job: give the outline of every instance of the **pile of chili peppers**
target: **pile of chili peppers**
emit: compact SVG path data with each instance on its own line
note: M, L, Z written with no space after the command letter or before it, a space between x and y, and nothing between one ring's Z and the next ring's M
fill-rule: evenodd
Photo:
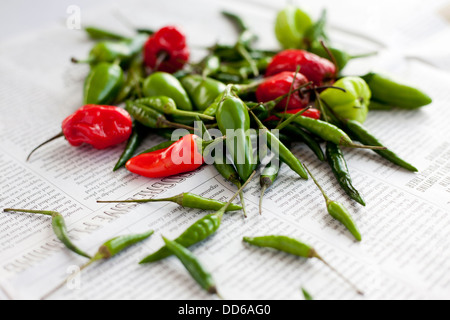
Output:
M93 27L86 28L87 34L97 42L86 60L72 59L74 63L88 63L91 69L84 86L84 105L62 123L62 132L48 141L64 136L73 147L86 143L97 149L113 147L128 141L114 171L124 168L135 174L150 178L160 178L193 171L204 165L211 149L225 140L211 163L223 177L237 186L237 193L228 204L186 193L172 198L122 201L142 203L146 202L171 201L184 207L218 211L199 220L174 241L164 238L166 245L140 262L151 263L173 255L177 256L204 289L213 294L219 294L211 276L187 248L204 240L216 232L220 226L223 213L242 209L246 217L243 191L260 167L261 203L266 190L276 182L281 168L284 164L302 179L312 178L324 198L328 214L344 225L358 242L362 237L349 211L340 203L330 199L314 175L290 149L293 143L305 143L319 161L328 163L339 184L349 197L362 206L366 205L363 196L354 185L345 158L345 148L360 148L371 149L389 162L415 173L416 168L386 147L363 125L371 109L416 109L431 103L431 99L420 90L375 73L357 76L343 76L343 70L350 60L372 54L353 55L333 47L326 32L326 11L316 23L300 8L289 6L278 13L275 29L276 35L284 51L254 49L258 38L241 18L231 12L222 12L239 30L238 40L232 45L216 44L207 49L207 55L199 62L191 62L187 38L180 27L167 26L157 31L140 30L131 38ZM323 260L310 246L282 235L256 238L244 238L245 242L262 247L268 247L303 257ZM110 257L105 246L93 258L77 248L69 239L61 216L57 213L7 209L11 211L47 214L53 217L55 234L70 250L94 261ZM150 134L157 134L170 140L139 154L135 153ZM223 137L213 140L207 128L217 128ZM180 140L170 141L174 129L184 129ZM138 237L124 247L149 237L149 233ZM239 195L241 199L241 207L230 202ZM278 161L263 162L264 156L270 156ZM260 133L252 136L249 132L253 129ZM231 137L229 132L244 132ZM273 134L272 129L279 129L279 135ZM227 162L227 154L233 161Z

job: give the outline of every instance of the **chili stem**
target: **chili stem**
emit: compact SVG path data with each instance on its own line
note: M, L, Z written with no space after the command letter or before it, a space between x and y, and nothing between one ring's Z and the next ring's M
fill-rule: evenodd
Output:
M327 203L327 204L332 201L330 199L327 195L325 191L319 183L312 173L306 165L304 165L305 169L306 169L316 185L319 189L324 197Z
M336 79L338 75L340 70L336 59L331 51L325 44L323 40L321 40L320 43L325 50L329 56L331 60L335 66L336 70L335 75Z
M288 95L284 112L284 114L287 113L288 108L292 94L294 89L295 81L297 78L297 76L302 66L298 65L295 72L293 81L290 87ZM281 125L284 120L284 115L281 119L280 117L279 125Z
M4 209L4 212L16 212L25 213L40 214L50 216L58 215L59 213L51 211L44 211L34 210L16 209L12 209L8 208L10 209Z
M316 253L315 253L314 257L321 261L323 263L335 273L344 281L354 289L358 295L364 296L364 292L362 291L354 284L340 272L335 268L332 266L327 262L320 256Z
M26 160L28 162L33 154L39 149L45 145L49 143L62 137L64 137L64 135L62 132L57 135L41 144L33 150L31 152L28 156Z
M310 109L311 107L312 106L308 106L308 107L298 112L293 116L283 122L278 124L278 126L274 129L282 130L289 125L294 121L300 116Z

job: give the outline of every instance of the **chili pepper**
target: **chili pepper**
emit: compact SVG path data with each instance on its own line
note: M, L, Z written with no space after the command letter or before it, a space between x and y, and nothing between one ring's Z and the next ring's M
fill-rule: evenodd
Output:
M305 143L314 153L320 161L325 161L325 156L323 151L319 143L308 133L294 125L288 125L283 129L289 136L294 138L294 141L300 141ZM267 122L267 126L275 128L277 126L278 122Z
M212 144L222 141L224 139L217 139L213 141L204 141L195 135L191 134L184 137L166 149L161 150L139 155L131 159L127 162L126 167L130 172L150 178L159 178L171 176L196 170L204 164L203 154L205 149Z
M337 117L344 119L355 120L361 123L364 123L367 117L369 110L368 105L369 107L371 96L371 92L368 85L362 78L356 77L345 77L336 82L334 86L345 90L345 92L331 88L324 91L320 94L320 98L333 112Z
M226 203L221 202L213 199L209 199L190 193L184 193L170 198L160 199L143 199L135 200L113 201L97 201L97 203L143 203L166 202L172 202L177 204L185 208L190 208L206 210L212 210L216 211L221 209ZM232 204L228 207L227 211L237 211L242 210L242 207L237 205Z
M246 61L238 61L234 62L224 63L220 65L218 72L220 74L223 76L225 74L229 76L236 76L236 82L240 82L250 79L254 74L253 66ZM272 60L272 57L263 57L259 59L254 59L254 65L259 72L265 72L268 66Z
M152 97L139 99L134 102L136 104L145 105L157 111L168 115L186 117L192 117L194 118L199 117L206 120L215 120L214 118L197 112L187 111L177 109L177 105L173 99L165 96L154 96Z
M326 141L332 142L338 145L346 147L355 148L367 149L380 150L385 150L385 147L360 145L354 143L347 133L342 130L336 126L330 123L320 120L300 116L294 120L295 124L296 124L321 138ZM283 116L289 120L294 115L287 114ZM275 114L279 117L284 115L280 114Z
M202 265L192 252L176 242L163 237L167 249L180 260L187 270L198 284L206 291L210 294L214 294L218 295L217 287L211 275Z
M353 185L350 173L344 156L341 150L336 144L328 142L326 146L326 155L330 166L334 174L342 188L347 194L351 198L365 207L365 202L359 193Z
M121 35L114 32L96 27L90 26L84 28L85 32L89 35L91 39L96 40L126 40L127 38Z
M115 166L113 172L118 170L125 165L128 160L132 158L134 154L137 149L141 144L147 134L146 128L139 123L133 123L133 132L129 139L124 151Z
M275 33L277 38L279 42L285 49L294 48L302 48L304 45L304 37L306 32L313 24L311 17L305 12L295 6L289 5L279 12L276 19L275 26Z
M271 187L276 180L278 176L280 170L280 166L279 159L277 164L271 162L266 165L261 174L260 179L261 192L260 199L260 214L262 214L262 207L264 195L266 191L267 190Z
M262 135L266 136L268 146L270 147L272 152L277 156L278 156L281 161L287 165L303 179L308 179L308 175L302 163L274 134L265 127L262 123L254 114L251 110L250 110L255 120Z
M110 106L86 105L64 120L62 124L62 133L59 134L45 142L33 150L28 156L27 161L30 159L31 155L41 147L54 140L65 137L70 144L75 147L81 146L84 142L99 150L114 146L128 140L132 133L132 128L133 124L130 115L124 110L118 107Z
M202 70L201 73L202 77L205 78L212 75L216 74L220 67L221 60L219 59L221 58L216 55L212 54L213 55L208 55L200 64Z
M344 225L348 230L354 236L356 240L360 242L362 240L361 235L356 225L347 209L340 203L331 200L327 195L317 180L312 174L310 170L305 166L306 169L316 185L324 197L326 202L327 210L330 216Z
M328 60L320 57L312 53L302 50L289 49L281 52L274 57L266 72L266 76L269 77L286 71L294 72L299 65L300 67L300 71L308 80L313 81L314 85L320 86L334 79L336 75L336 67Z
M413 87L400 81L395 80L386 75L373 73L370 73L362 77L368 84L372 92L372 99L377 102L390 106L407 109L415 109L431 104L432 100L428 95L419 89Z
M168 26L159 30L149 38L144 47L144 54L145 64L154 71L161 71L170 73L174 73L182 68L188 62L190 55L190 51L187 45L185 34L178 28L174 26Z
M302 288L302 292L304 297L306 301L313 301L314 299L310 293L304 288Z
M112 63L119 60L121 64L128 64L130 60L140 52L148 36L146 35L140 34L130 39L127 39L119 41L106 41L98 42L90 52L88 59L84 60L78 60L72 57L72 62L77 63L88 63L93 66L99 63L103 62Z
M247 106L245 104L240 98L232 95L232 86L229 86L224 94L220 103L219 104L216 117L219 128L223 135L227 135L231 132L234 137L226 139L227 147L232 157L239 176L245 182L256 168L256 162L253 155L252 143L248 134L250 129L250 119Z
M161 96L166 96L174 100L178 108L187 111L192 111L193 107L188 95L188 94L178 79L168 73L162 72L156 72L151 75L144 81L143 88L143 92L146 97Z
M68 281L72 279L83 270L98 261L110 259L132 246L149 238L154 232L152 229L151 231L141 234L121 236L112 239L106 242L101 246L96 254L87 263L80 267L78 271L74 274L73 274L65 281L45 295L40 300L44 300L48 298L64 286Z
M374 136L361 124L359 122L350 120L345 123L345 127L347 131L359 141L364 144L370 144L376 146L383 146L383 144ZM387 149L388 150L373 150L378 154L389 161L407 170L414 172L418 172L418 169L409 163L402 159L392 151Z
M122 87L115 100L115 104L119 104L129 99L138 98L142 98L143 94L142 90L141 85L144 79L144 71L142 58L141 54L133 59L130 66L128 70L127 77Z
M242 55L237 52L235 46L218 44L216 44L209 48L210 53L219 57L222 62L242 62ZM258 50L253 48L249 51L250 57L256 60L261 59L268 57L272 57L278 53L277 51L265 50Z
M84 104L89 104L106 105L114 102L119 93L124 82L124 78L122 69L118 64L102 63L98 63L91 71L85 81L84 88Z
M265 102L272 101L291 92L291 88L294 91L308 84L306 77L301 74L293 72L282 72L266 79L258 88L256 92L257 102ZM278 103L277 107L284 110L287 104L287 109L298 109L306 107L309 103L310 99L309 93L300 94L292 94L288 106L287 103L288 97L287 97Z
M227 205L223 206L220 210L213 214L208 215L200 219L188 228L177 238L174 241L186 248L188 248L196 244L201 242L216 233L221 224L224 213L236 198L245 188L250 182L256 173L255 171L244 185L240 189L229 201ZM165 245L161 249L143 259L139 264L152 263L162 260L172 255L169 249Z
M189 75L181 79L181 83L187 92L197 110L204 111L212 104L217 97L225 91L226 85L223 83L214 79L208 78L203 77L199 75Z
M322 258L313 247L300 241L299 240L284 236L273 235L273 236L256 237L254 238L248 237L244 237L245 242L258 247L265 248L270 248L290 254L296 256L304 258L309 259L315 258L319 260L323 263L339 276L348 284L360 295L364 295L364 293L360 290L345 277Z
M141 104L136 104L131 101L127 101L126 105L126 109L136 121L147 127L156 129L163 128L179 128L189 130L193 128L181 124L168 121L166 117L161 113L145 105Z
M26 210L20 209L4 209L4 212L17 212L26 213L39 214L53 217L52 218L52 228L54 233L59 240L64 244L66 248L75 253L86 258L91 259L91 257L86 253L73 244L69 236L65 222L64 217L60 213L51 211Z

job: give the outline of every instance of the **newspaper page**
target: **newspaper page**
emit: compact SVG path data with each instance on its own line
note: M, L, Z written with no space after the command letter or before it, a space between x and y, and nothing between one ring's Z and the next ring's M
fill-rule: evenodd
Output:
M379 56L349 64L348 74L362 74L374 68L391 73L417 84L434 98L433 104L420 110L372 111L366 126L393 150L419 168L416 175L393 165L368 150L344 149L354 183L367 200L366 208L351 202L340 188L327 164L319 162L308 148L300 144L294 145L294 152L316 175L331 198L340 200L350 210L363 235L362 243L355 242L343 226L328 216L322 196L312 181L301 180L284 165L276 183L266 194L262 216L258 209L260 189L257 178L245 190L248 218L244 219L240 212L226 214L217 233L191 249L213 275L223 297L227 299L302 299L300 287L305 287L318 299L362 299L334 273L319 261L302 259L278 252L251 247L243 243L243 236L283 235L292 236L310 244L333 266L365 292L364 299L450 299L450 130L447 124L450 73L418 59L407 59L405 55L368 39L345 33L342 28L331 34L354 52L379 49ZM139 265L139 260L163 246L161 235L173 239L207 213L166 203L142 204L97 204L97 200L166 197L188 192L227 202L236 189L220 176L212 166L205 166L194 172L163 179L150 179L137 176L123 170L111 172L125 145L101 151L85 146L73 149L65 140L54 142L37 152L29 162L25 161L27 154L38 144L59 132L61 121L81 105L83 82L89 67L69 64L70 58L86 56L92 44L82 32L56 24L4 43L0 48L0 208L19 208L53 210L61 213L76 244L93 255L103 242L116 236L155 230L151 238L110 260L93 265L83 271L70 283L49 297L55 299L210 299L190 277L178 260L172 258L150 265ZM48 217L23 214L0 213L0 299L41 299L87 261L67 251L54 235ZM214 44L216 40L234 42L235 32L220 15L220 10L234 8L230 2L196 0L194 5L203 7L201 12L188 11L187 2L177 1L177 10L173 10L173 2L129 1L83 14L83 23L116 28L119 17L140 27L156 27L172 23L186 27L192 45L198 47ZM261 35L259 46L276 49L272 28L277 6L253 3L248 1L238 10ZM142 151L164 140L155 135L145 141ZM441 24L435 34L445 32L447 25ZM193 53L201 58L202 50Z

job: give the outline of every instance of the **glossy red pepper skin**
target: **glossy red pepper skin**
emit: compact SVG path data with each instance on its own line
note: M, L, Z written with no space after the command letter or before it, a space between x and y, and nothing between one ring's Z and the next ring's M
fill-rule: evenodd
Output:
M326 59L320 57L312 53L302 50L290 49L281 52L275 56L269 65L266 72L267 77L286 71L296 71L297 67L300 66L300 71L308 80L312 81L315 85L320 86L327 82L334 79L336 75L336 68L332 62Z
M169 73L174 73L183 68L190 58L190 51L187 45L185 34L179 29L173 26L168 26L161 29L149 38L149 39L144 46L144 60L146 65L152 69L158 68L156 70ZM167 56L158 67L157 65L159 56L167 53Z
M309 109L302 114L303 117L306 117L318 120L322 119L321 118L321 114L320 110L312 108L310 109ZM286 111L287 114L294 114L294 115L303 110L304 109L291 109ZM270 116L268 119L264 120L265 122L274 121L279 121L280 119L279 117L275 116Z
M205 162L201 152L202 148L200 143L201 139L195 135L191 134L182 138L166 149L156 151L140 155L133 158L127 162L126 167L130 172L149 178L162 178L193 171L202 166ZM174 159L181 162L180 156L183 156L184 162L182 163L175 163ZM183 150L185 151L190 150L190 154L187 156L183 154Z
M282 72L266 79L258 88L256 92L256 95L258 102L263 103L272 101L290 92L294 80L295 72L288 72ZM304 93L301 98L298 92L291 94L289 101L288 109L298 109L305 108L310 102L310 93ZM299 73L297 73L295 82L293 88L295 90L309 82L305 76ZM278 109L285 110L288 97L280 102L277 106Z
M90 145L99 150L114 146L128 140L132 133L132 129L133 125L131 117L128 112L121 108L112 106L86 105L81 108L73 114L65 119L62 124L63 133L68 142L73 146L78 147L85 143Z

